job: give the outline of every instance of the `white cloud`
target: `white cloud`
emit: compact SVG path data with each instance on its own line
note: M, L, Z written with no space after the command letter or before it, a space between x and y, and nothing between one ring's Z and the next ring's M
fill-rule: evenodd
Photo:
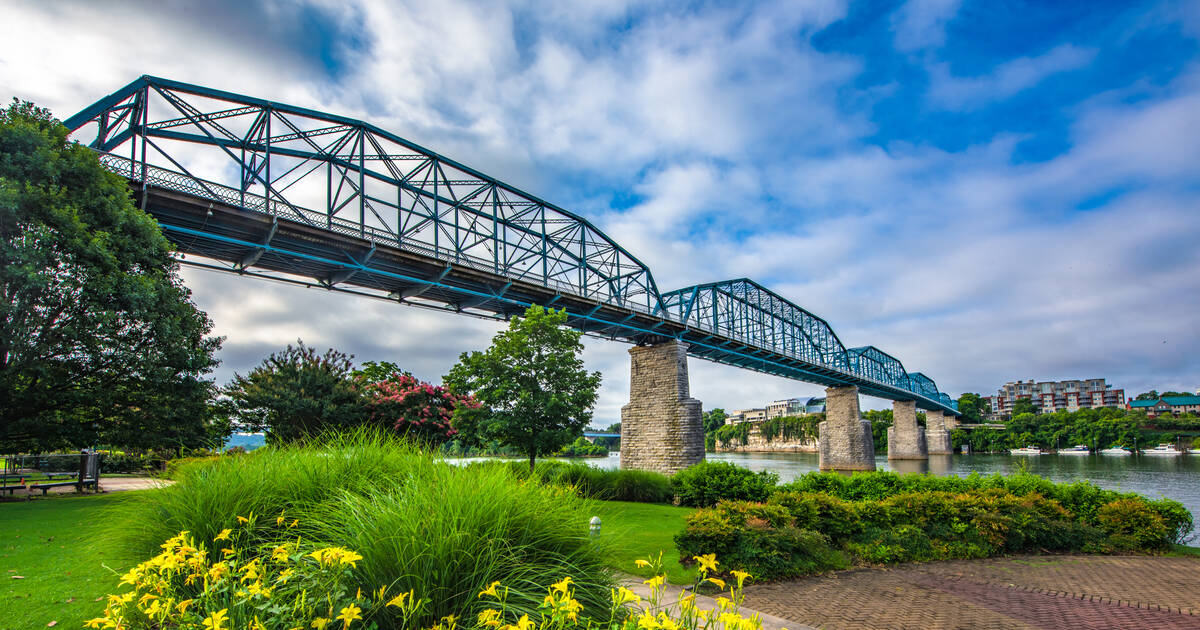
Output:
M892 23L894 34L894 44L897 49L903 51L914 51L929 48L941 47L945 40L945 26L957 13L963 0L909 0L892 15Z
M931 85L928 98L936 106L948 109L963 109L1005 99L1036 85L1052 75L1081 68L1091 63L1098 51L1064 44L1036 57L1022 57L1001 64L989 74L971 77L957 77L951 75L948 64L943 63L932 66L930 70Z
M678 11L657 3L617 2L579 10L560 4L479 5L457 2L412 5L369 0L337 12L347 28L364 28L361 41L336 49L346 71L333 77L281 35L250 39L214 20L182 20L173 5L15 2L0 27L0 93L33 98L64 116L146 72L364 118L567 207L579 208L652 268L661 289L742 276L753 277L829 321L848 346L876 344L952 391L988 391L1010 379L1102 376L1133 389L1193 388L1200 378L1193 295L1200 295L1195 244L1200 225L1196 204L1200 84L1193 70L1148 99L1097 98L1078 107L1067 153L1041 164L1013 164L1013 149L1023 138L1005 134L955 153L920 144L875 146L865 108L846 108L843 98L862 98L854 83L861 61L813 49L807 38L846 13L842 2ZM423 378L437 380L463 351L484 347L500 325L359 298L189 270L185 278L226 339L221 380L299 337L317 347L336 346L364 360L395 360ZM1035 57L1013 60L980 77L953 77L947 66L935 66L931 99L941 107L965 107L1010 96L1091 60L1094 51L1064 46ZM821 388L692 360L692 393L709 407L743 408L777 396L817 394ZM910 2L894 16L897 48L915 50L939 47L958 2ZM628 347L589 339L584 360L605 377L595 418L614 422L628 399ZM636 198L628 209L609 209L610 198L627 190ZM1101 199L1091 212L1077 213L1076 204Z

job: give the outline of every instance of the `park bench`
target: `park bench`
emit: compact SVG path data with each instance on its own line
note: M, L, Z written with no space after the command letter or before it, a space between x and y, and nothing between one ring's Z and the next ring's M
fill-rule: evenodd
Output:
M99 490L98 481L100 476L99 463L99 454L94 452L89 453L85 450L79 454L79 468L77 472L42 472L35 470L18 470L17 466L0 474L0 492L5 491L11 496L16 489L41 490L44 497L52 488L74 486L81 492L90 486L95 492ZM26 483L31 476L40 478L34 483ZM8 485L9 480L17 480L18 484Z
M49 489L57 487L77 486L86 487L90 486L94 489L98 489L97 480L94 478L84 479L81 484L78 480L31 484L24 486L32 490L41 490L45 497ZM11 486L12 489L18 486Z

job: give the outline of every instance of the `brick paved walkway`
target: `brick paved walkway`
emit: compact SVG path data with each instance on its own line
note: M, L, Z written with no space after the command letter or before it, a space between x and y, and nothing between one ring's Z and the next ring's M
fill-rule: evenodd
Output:
M783 583L747 587L747 607L799 623L830 629L875 628L973 629L978 628L1053 628L1092 629L1151 628L1200 630L1200 558L1065 556L1035 556L908 565L894 569L855 570Z

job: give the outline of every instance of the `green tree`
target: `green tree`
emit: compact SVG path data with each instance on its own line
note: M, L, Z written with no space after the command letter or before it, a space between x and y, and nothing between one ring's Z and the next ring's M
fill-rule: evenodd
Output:
M94 151L66 140L69 132L44 109L18 101L0 112L0 380L0 450L49 449L105 442L133 446L195 446L208 439L215 387L206 377L218 363L214 356L221 340L210 336L211 322L190 300L190 292L182 285L171 249L156 222L132 203L126 181L102 168Z
M327 431L335 431L365 425L369 420L369 413L358 382L352 376L352 357L332 349L322 354L298 341L297 346L288 345L285 350L272 354L245 376L236 375L226 391L236 410L238 420L249 428L265 432L266 442L276 444L305 439Z
M1021 414L1035 414L1039 413L1039 409L1035 402L1027 398L1021 398L1016 401L1010 411L1010 415L1014 417Z
M988 403L979 393L963 393L958 399L958 411L963 414L962 421L965 423L981 423L985 414L989 411Z
M532 470L537 456L555 452L578 436L591 419L591 408L595 403L601 376L599 372L587 373L580 356L582 352L581 333L565 327L566 311L555 312L532 304L522 317L513 317L508 329L497 334L488 350L461 354L459 361L445 378L445 382L455 394L472 394L484 408L474 428L481 439L494 439L519 448L527 454Z
M724 425L728 416L722 408L715 408L703 413L702 420L705 433L707 434L712 432Z

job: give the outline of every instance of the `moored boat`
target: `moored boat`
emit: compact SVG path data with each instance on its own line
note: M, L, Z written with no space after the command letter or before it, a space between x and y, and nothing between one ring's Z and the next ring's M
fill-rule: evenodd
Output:
M1072 447L1058 450L1058 454L1079 455L1085 455L1090 454L1090 450L1088 446L1084 445L1077 445Z
M1041 455L1045 453L1043 450L1038 447L1030 447L1028 446L1010 450L1010 455Z
M1099 451L1100 454L1109 455L1130 455L1131 451L1128 447L1120 446L1114 446L1109 448L1103 449Z
M1141 451L1142 454L1151 455L1179 455L1180 451L1176 450L1172 444L1160 444L1151 449Z

